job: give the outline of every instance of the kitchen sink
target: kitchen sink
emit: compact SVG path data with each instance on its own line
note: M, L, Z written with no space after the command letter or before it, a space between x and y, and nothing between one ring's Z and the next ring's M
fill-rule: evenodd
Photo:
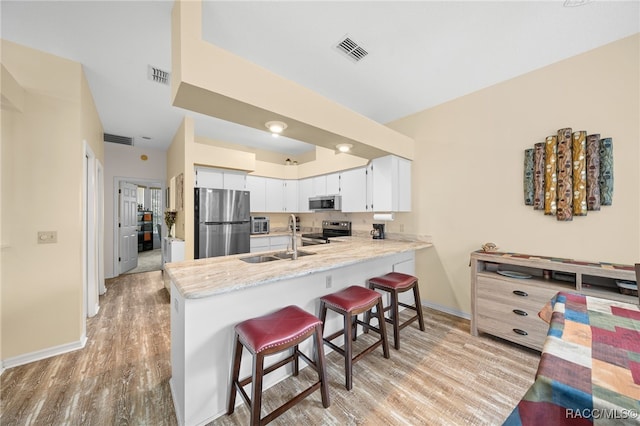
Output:
M281 259L292 259L293 257L293 253L285 252L278 252L271 255ZM314 255L315 253L298 250L298 257L301 257L310 255Z
M282 252L277 252L268 254L251 256L242 258L239 259L248 263L262 263L280 260L292 259L294 253ZM298 257L301 257L316 254L311 252L302 251L298 250Z
M263 263L273 261L281 260L282 259L271 255L256 255L258 256L253 256L241 258L239 259L241 260L248 263Z

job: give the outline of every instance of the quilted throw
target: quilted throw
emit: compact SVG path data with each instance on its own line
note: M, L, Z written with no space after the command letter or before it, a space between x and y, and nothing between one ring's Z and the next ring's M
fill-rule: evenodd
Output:
M503 425L627 425L640 424L640 309L635 305L571 293L559 292L538 315L550 324L534 383L506 420Z

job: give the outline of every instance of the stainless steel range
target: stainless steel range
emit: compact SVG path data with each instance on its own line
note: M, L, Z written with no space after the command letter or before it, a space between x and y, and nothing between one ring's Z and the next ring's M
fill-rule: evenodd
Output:
M351 236L351 222L347 221L322 221L322 233L301 234L302 245L306 246L329 243L331 237L336 237Z

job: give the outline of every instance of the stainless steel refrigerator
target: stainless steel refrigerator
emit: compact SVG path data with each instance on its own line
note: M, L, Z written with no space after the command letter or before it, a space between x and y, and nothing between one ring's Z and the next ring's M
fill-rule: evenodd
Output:
M249 191L228 190L204 188L195 188L195 234L194 255L195 259L250 252L250 200Z

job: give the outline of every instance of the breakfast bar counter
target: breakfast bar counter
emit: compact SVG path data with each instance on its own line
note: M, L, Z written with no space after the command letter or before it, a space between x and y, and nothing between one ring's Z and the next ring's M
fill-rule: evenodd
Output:
M168 279L172 282L183 297L189 299L200 298L266 284L276 281L303 276L372 260L376 258L431 247L430 243L422 241L378 240L359 237L341 237L332 239L332 243L298 248L301 251L315 254L299 257L292 266L291 260L274 261L262 263L247 263L239 259L265 253L248 253L167 264L165 270Z
M171 305L171 352L172 374L170 382L178 423L182 425L203 425L224 414L228 398L234 326L241 321L269 313L289 305L296 305L315 315L319 315L319 298L352 285L366 285L367 279L393 271L415 274L415 251L431 247L430 243L423 241L378 240L354 236L333 239L329 244L300 247L300 251L311 253L294 260L286 259L255 263L244 262L242 258L271 254L267 253L250 253L166 264L164 278L170 283ZM280 369L265 377L264 390L291 374L291 369ZM326 333L342 328L341 318L336 316L325 321ZM249 354L245 352L240 376L251 375ZM300 349L310 354L312 347L302 344Z

